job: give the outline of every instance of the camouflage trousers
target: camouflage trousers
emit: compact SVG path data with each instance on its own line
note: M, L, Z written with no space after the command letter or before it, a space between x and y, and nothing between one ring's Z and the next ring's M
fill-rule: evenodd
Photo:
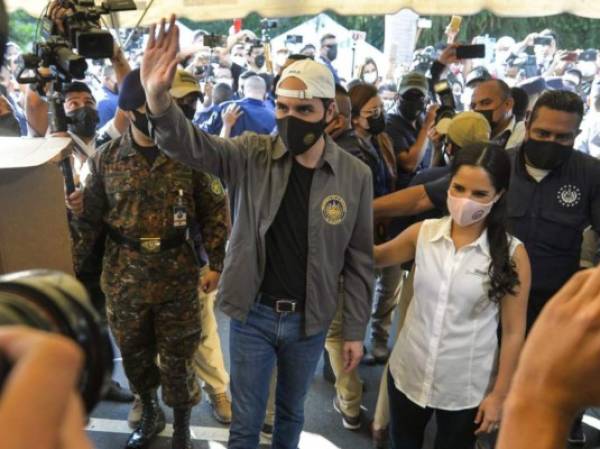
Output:
M162 386L163 401L170 407L190 407L198 403L201 395L194 369L193 357L201 337L200 315L197 293L194 289L188 294L157 304L146 303L140 298L107 296L107 312L109 324L122 355L125 373L134 391L140 394ZM157 364L157 354L160 358L160 364Z

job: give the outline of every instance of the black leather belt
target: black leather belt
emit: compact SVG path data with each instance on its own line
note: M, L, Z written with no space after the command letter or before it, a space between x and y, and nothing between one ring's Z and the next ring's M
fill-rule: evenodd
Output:
M113 228L108 227L107 233L110 238L118 244L125 246L133 250L146 254L154 254L170 250L178 247L186 243L186 239L185 234L168 239L154 238L145 237L139 238L133 238L125 236Z
M301 312L298 301L294 299L286 298L282 298L274 297L264 293L260 292L258 295L257 302L264 305L272 308L278 313L297 313Z

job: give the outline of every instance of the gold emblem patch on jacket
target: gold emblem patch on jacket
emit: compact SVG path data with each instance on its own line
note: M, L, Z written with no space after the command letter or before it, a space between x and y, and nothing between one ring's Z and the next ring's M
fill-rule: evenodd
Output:
M328 224L335 225L342 223L345 217L347 210L346 202L341 196L337 195L329 195L323 200L322 205L322 213L325 220Z

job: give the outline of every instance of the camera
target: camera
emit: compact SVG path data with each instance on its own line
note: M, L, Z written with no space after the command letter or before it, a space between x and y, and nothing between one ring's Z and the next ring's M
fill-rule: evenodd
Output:
M95 406L101 399L109 386L113 368L113 353L107 331L89 300L85 288L71 276L56 271L44 270L32 270L0 276L0 326L15 325L22 325L49 332L61 334L75 341L85 354L85 363L81 375L79 387L87 412L91 412ZM0 388L7 374L9 366L0 353Z
M441 105L436 114L435 124L444 118L453 118L456 113L456 106L454 98L454 94L450 83L446 80L438 82L434 86L434 90L438 97Z
M266 19L262 19L260 22L260 28L263 30L268 30L277 28L279 24L277 20Z

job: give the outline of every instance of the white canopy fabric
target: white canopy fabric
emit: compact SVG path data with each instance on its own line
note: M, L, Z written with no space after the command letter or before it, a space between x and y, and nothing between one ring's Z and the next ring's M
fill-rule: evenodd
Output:
M120 13L120 26L131 26L137 23L141 15L141 11L151 2L151 6L141 24L150 24L173 13L193 20L206 21L225 19L242 18L252 12L257 12L265 17L288 17L302 15L314 15L326 10L331 10L344 15L374 15L395 13L404 8L409 8L422 15L470 15L486 9L502 16L524 17L553 15L565 12L589 18L600 18L600 0L532 0L528 1L518 0L153 0L135 0L139 11ZM13 11L20 8L37 17L46 6L47 0L5 0L8 10Z

